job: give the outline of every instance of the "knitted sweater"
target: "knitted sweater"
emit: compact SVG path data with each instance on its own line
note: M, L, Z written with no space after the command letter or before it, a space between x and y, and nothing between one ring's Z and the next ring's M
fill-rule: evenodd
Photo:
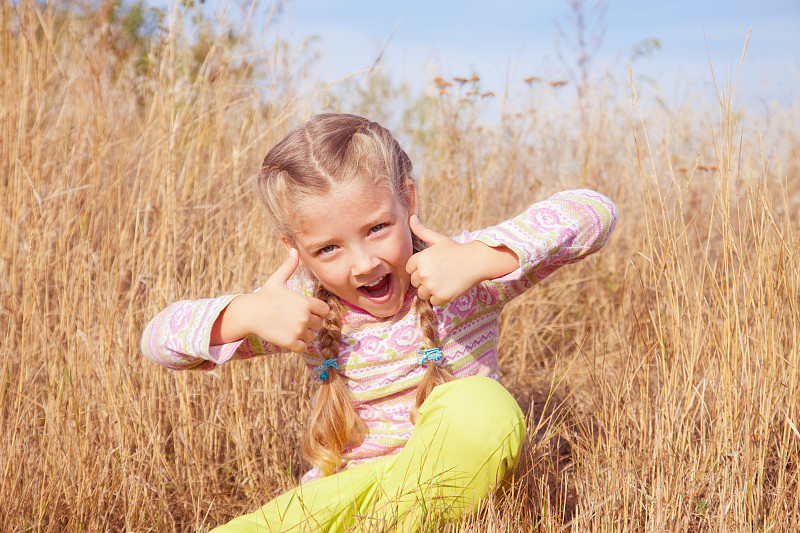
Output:
M616 223L617 212L614 203L603 195L589 190L564 191L531 206L518 216L494 226L474 232L465 232L454 239L460 242L478 240L490 246L507 246L519 256L520 268L501 278L482 282L453 302L434 309L445 368L456 378L481 374L498 380L497 351L498 328L501 311L507 303L562 266L579 260L599 250L607 240ZM355 409L367 428L363 443L344 451L342 469L400 451L414 428L409 416L415 404L416 388L426 369L419 364L422 335L413 303L417 292L412 285L406 294L403 306L395 316L379 318L345 302L346 311L342 319L341 345L337 361L339 372L350 391ZM173 303L153 318L144 331L140 347L146 357L171 369L212 368L227 361L281 352L280 348L254 336L219 346L210 346L211 327L220 313L236 295L229 295L211 299L190 300ZM318 337L302 355L314 380L319 381L318 373L312 370L321 363ZM311 295L311 280L297 275L286 284L293 290ZM315 467L303 477L303 482L320 477L322 473Z

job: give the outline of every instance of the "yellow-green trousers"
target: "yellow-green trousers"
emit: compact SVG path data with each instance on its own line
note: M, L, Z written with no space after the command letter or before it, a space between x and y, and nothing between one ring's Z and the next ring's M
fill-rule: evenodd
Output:
M524 417L517 403L501 385L490 378L473 376L437 386L421 407L412 436L400 453L378 459L302 485L281 495L253 513L239 517L216 529L213 533L235 533L321 531L333 532L356 531L384 531L415 532L446 520L453 520L475 509L480 500L492 494L493 490L514 467L525 435Z

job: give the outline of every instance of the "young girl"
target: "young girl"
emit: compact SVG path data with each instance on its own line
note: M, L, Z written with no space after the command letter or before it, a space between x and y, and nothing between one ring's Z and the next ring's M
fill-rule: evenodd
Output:
M215 531L386 530L415 531L432 519L448 521L474 509L514 467L525 435L524 417L515 401L498 382L497 345L499 316L505 304L563 265L582 259L602 247L616 223L616 207L606 196L587 190L562 192L499 225L451 239L424 226L417 217L418 202L410 159L386 129L359 116L322 114L292 132L266 155L258 181L259 193L288 250L288 258L255 293L173 303L149 323L142 337L142 351L151 359L172 369L210 368L228 361L289 350L301 354L319 387L303 450L312 467L299 485L250 515L240 517Z

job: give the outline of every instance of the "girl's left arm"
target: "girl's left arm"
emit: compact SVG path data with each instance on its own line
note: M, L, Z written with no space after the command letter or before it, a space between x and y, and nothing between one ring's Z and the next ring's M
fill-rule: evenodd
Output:
M590 190L583 189L560 192L545 200L532 205L521 214L497 225L471 233L465 232L458 240L462 242L479 241L493 248L511 250L518 259L517 269L493 281L501 283L500 290L507 301L520 294L564 265L576 262L596 252L604 246L616 225L618 212L614 203L606 195Z
M617 211L612 201L602 194L588 190L576 190L559 193L544 201L534 204L519 215L498 225L471 233L467 232L453 239L426 227L413 215L410 220L411 231L431 246L412 256L407 265L410 281L418 290L418 295L436 305L443 305L454 300L482 282L489 281L499 294L501 304L520 294L561 266L575 262L599 250L607 240L616 223Z
M425 249L412 255L407 264L406 269L410 276L410 281L417 289L419 298L430 301L433 305L443 305L456 299L483 281L504 276L518 268L519 262L515 252L504 246L490 246L478 240L459 242L445 235L439 233L423 225L415 215L409 219L410 227L414 234L430 246Z

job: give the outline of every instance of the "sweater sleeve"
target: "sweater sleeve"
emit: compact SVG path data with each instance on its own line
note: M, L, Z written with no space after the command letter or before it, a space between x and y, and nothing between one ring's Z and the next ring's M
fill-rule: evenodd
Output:
M140 348L145 356L155 362L172 369L211 368L217 363L230 358L235 348L228 345L221 347L210 347L211 329L216 319L222 311L237 295L227 295L220 298L178 301L170 305L157 314L146 326L142 335Z
M173 303L156 315L146 326L143 332L140 347L145 357L168 368L175 369L202 369L209 370L232 359L244 359L287 351L282 348L266 341L255 335L251 335L236 341L220 345L210 345L211 329L220 314L238 294L233 294L210 299L186 300ZM286 284L290 290L310 295L312 290L311 280L302 275L293 277ZM316 339L309 347L309 352L316 353Z
M466 232L458 239L462 241L478 240L492 247L506 246L519 256L520 268L501 278L485 282L502 304L519 295L564 265L576 262L599 250L607 241L616 224L618 212L615 204L603 194L589 190L573 190L560 192L545 200L532 205L518 216L494 226L471 233Z
M178 301L168 306L154 317L145 327L140 344L142 353L149 359L171 369L211 369L233 358L242 359L280 351L280 348L263 341L254 335L237 341L216 346L210 345L211 329L218 316L237 295L227 295L218 298Z

